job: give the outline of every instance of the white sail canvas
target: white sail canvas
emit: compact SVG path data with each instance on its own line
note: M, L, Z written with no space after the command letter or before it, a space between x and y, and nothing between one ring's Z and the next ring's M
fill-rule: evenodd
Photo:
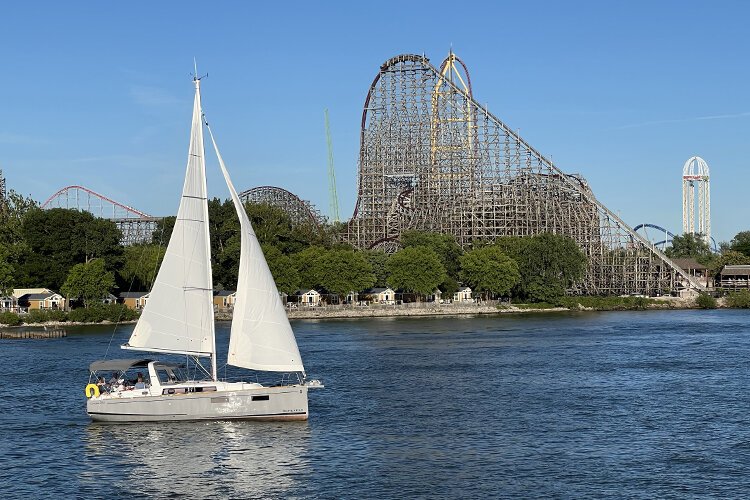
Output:
M199 80L196 80L196 92L194 104L190 145L185 182L174 228L165 255L148 300L126 348L158 352L183 353L208 356L215 352L212 276L210 260L210 243L208 229L208 216L201 106L199 90Z
M235 366L264 371L289 372L305 372L301 359L296 340L274 281L253 228L231 180L209 127L209 132L217 157L240 221L241 229L241 253L237 289L232 322L228 358L228 364Z

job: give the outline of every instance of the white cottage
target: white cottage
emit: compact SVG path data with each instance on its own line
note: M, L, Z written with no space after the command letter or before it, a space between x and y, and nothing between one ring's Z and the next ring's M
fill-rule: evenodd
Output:
M391 305L395 304L395 291L388 287L378 287L376 288L371 288L361 293L365 296L374 303Z
M294 294L299 304L304 306L311 307L319 306L321 303L321 294L317 291L313 289L306 290L308 291L299 290Z
M472 297L472 288L464 286L466 287L460 287L458 291L454 293L453 300L455 302L474 302L474 299Z

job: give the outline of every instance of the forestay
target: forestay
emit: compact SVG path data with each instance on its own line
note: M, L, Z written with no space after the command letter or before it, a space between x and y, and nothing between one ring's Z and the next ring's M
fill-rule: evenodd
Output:
M214 318L212 298L212 276L210 259L204 149L199 85L200 81L195 79L196 87L188 162L182 196L174 228L165 255L148 300L126 348L149 351L192 354L202 356L208 356L214 353Z
M207 126L217 157L240 221L241 229L241 251L237 289L232 322L228 358L228 363L235 366L264 371L291 372L304 372L298 347L274 281L253 228L230 178L210 128Z

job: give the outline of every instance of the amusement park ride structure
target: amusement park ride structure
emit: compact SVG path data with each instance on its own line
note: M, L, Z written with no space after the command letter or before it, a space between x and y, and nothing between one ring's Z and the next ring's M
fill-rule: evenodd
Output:
M699 234L710 246L711 238L710 211L710 178L708 165L701 157L693 156L684 163L682 179L683 203L682 207L683 219L683 234ZM696 222L695 210L696 202L696 187L697 191L698 218Z
M129 206L120 203L80 185L72 185L61 189L47 199L42 205L42 209L60 208L85 210L98 217L112 220L122 233L122 244L127 245L152 241L152 236L161 217L154 217Z
M346 239L357 247L396 250L401 232L411 229L427 230L452 234L463 248L470 248L474 243L491 242L502 236L528 236L547 232L565 235L575 240L589 259L585 278L570 291L582 294L653 294L684 287L700 289L700 285L599 201L581 176L564 173L482 105L475 100L466 66L452 51L437 69L425 56L409 54L395 56L381 66L368 91L362 115L358 186L358 197Z
M686 288L699 289L703 286L673 263L664 253L596 199L587 182L579 175L565 173L475 100L467 66L452 51L437 69L424 55L398 55L382 64L368 91L362 113L358 170L358 196L352 218L348 222L344 240L359 248L396 251L402 231L416 229L451 234L464 249L505 236L529 236L545 233L561 234L574 239L589 260L585 277L569 291L575 294L654 294ZM279 187L263 186L240 193L242 201L270 203L285 209L296 223L320 223L324 220L310 203ZM87 195L95 195L124 210L135 219L150 217L79 186L72 186L57 193L46 202L74 199L80 208ZM117 220L118 215L101 215Z

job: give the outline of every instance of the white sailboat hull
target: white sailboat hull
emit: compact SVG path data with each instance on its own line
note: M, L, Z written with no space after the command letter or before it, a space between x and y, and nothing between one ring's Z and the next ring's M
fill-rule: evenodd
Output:
M308 388L302 384L277 387L255 387L236 390L218 390L206 392L193 392L152 395L150 390L127 391L134 394L116 393L90 398L87 403L87 412L93 421L115 422L173 421L188 420L226 420L233 419L279 421L308 420Z

